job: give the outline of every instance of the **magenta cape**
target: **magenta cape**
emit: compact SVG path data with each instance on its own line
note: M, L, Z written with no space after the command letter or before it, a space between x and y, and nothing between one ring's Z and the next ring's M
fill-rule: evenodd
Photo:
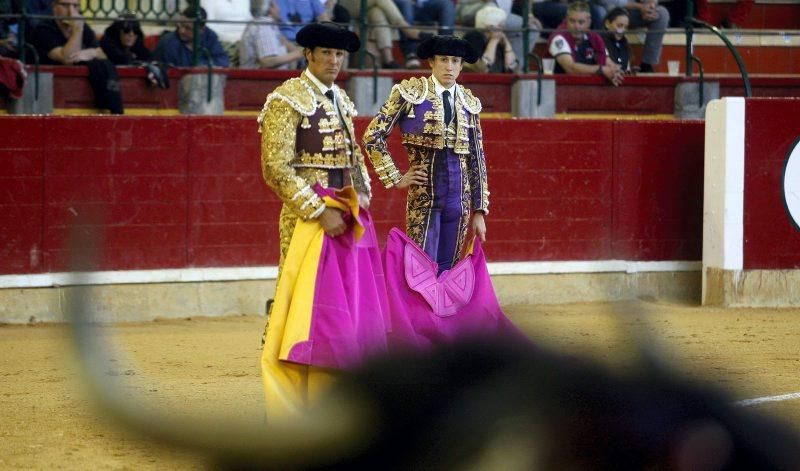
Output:
M317 221L298 221L278 285L273 314L267 334L268 340L277 341L280 345L278 360L324 368L349 369L370 357L387 351L386 334L388 327L388 310L381 256L370 214L359 206L355 192L350 187L337 192L315 187L328 206L343 210L350 229L338 237L327 237Z
M527 342L526 338L505 316L497 300L487 268L484 254L479 241L475 241L471 253L437 277L438 266L431 258L400 230L393 228L390 232L384 252L384 261L392 329L389 335L390 348L413 349L425 348L468 338L493 338L500 337Z

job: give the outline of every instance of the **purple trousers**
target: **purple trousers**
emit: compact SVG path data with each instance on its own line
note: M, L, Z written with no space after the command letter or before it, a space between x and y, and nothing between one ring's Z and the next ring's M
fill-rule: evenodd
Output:
M432 180L432 204L426 233L424 250L432 260L436 261L439 273L452 267L458 259L458 238L461 221L468 209L463 206L462 194L463 189L461 165L459 156L450 149L445 149L437 152L434 160Z

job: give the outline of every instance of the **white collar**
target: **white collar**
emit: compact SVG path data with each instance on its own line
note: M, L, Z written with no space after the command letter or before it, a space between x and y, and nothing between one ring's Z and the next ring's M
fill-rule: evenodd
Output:
M305 71L307 76L317 87L321 91L323 95L328 91L334 89L335 83L332 87L328 87L325 85L317 78L312 74L308 68Z
M454 83L450 88L446 88L437 80L435 76L431 75L434 85L434 90L437 96L441 96L442 92L446 90L450 92L451 97L454 97L456 91L457 83Z

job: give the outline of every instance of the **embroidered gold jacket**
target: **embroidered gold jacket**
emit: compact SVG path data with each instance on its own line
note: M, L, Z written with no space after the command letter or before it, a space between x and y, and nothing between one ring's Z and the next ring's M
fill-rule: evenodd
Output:
M397 125L400 129L402 143L407 152L410 165L423 165L431 176L431 164L435 151L445 148L445 128L443 120L443 103L435 92L432 78L414 77L394 86L389 98L367 128L363 138L365 149L380 180L389 189L401 180L402 176L388 150L387 140L393 128ZM482 108L479 99L461 85L456 85L454 114L456 118L456 127L453 151L461 156L467 175L464 192L468 196L472 211L488 212L489 196L485 160L479 114ZM424 205L423 201L411 201L419 191L411 189L409 196L409 204ZM420 199L425 199L425 194L419 194Z
M334 104L313 84L304 71L299 78L289 79L269 94L258 119L259 131L262 135L261 152L262 173L266 182L278 195L291 212L304 219L316 217L324 208L324 203L311 187L316 183L328 187L328 169L347 169L357 192L370 197L370 183L363 155L355 139L355 132L352 119L357 113L354 105L344 91L334 85L334 90L345 123L342 123Z

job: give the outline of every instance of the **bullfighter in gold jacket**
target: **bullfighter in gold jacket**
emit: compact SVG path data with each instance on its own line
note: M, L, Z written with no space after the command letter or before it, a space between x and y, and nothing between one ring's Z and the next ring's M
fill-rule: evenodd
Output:
M269 94L259 119L262 138L261 160L264 179L283 202L279 223L281 256L276 293L265 335L261 360L268 419L293 415L312 404L328 387L338 371L350 369L372 355L386 352L387 313L385 288L379 247L367 208L370 196L369 179L363 156L354 139L353 117L356 113L353 103L334 83L347 54L358 49L361 44L355 34L337 25L321 23L304 26L295 38L303 48L308 67L299 78L290 79Z
M488 213L488 189L480 120L481 103L469 90L456 83L463 61L474 63L479 55L466 41L450 36L434 36L419 45L418 57L429 60L433 75L426 78L412 78L395 85L388 99L371 122L364 136L364 145L372 164L382 183L388 188L408 189L406 232L438 264L440 271L446 270L459 260L469 227L484 242L486 233L484 215ZM407 152L410 169L403 175L388 150L387 139L395 125L399 126L403 145Z
M323 187L341 188L351 184L358 193L363 207L369 204L370 192L369 178L362 153L356 141L352 118L356 115L356 108L344 91L333 83L348 52L355 52L360 44L356 35L335 25L314 23L304 28L297 34L297 42L304 47L308 66L299 78L289 79L269 94L258 120L262 134L261 153L262 174L266 182L284 203L279 218L280 244L280 266L282 266L297 219L318 219L328 235L335 236L342 234L346 227L338 210L327 208L313 188L317 182Z

